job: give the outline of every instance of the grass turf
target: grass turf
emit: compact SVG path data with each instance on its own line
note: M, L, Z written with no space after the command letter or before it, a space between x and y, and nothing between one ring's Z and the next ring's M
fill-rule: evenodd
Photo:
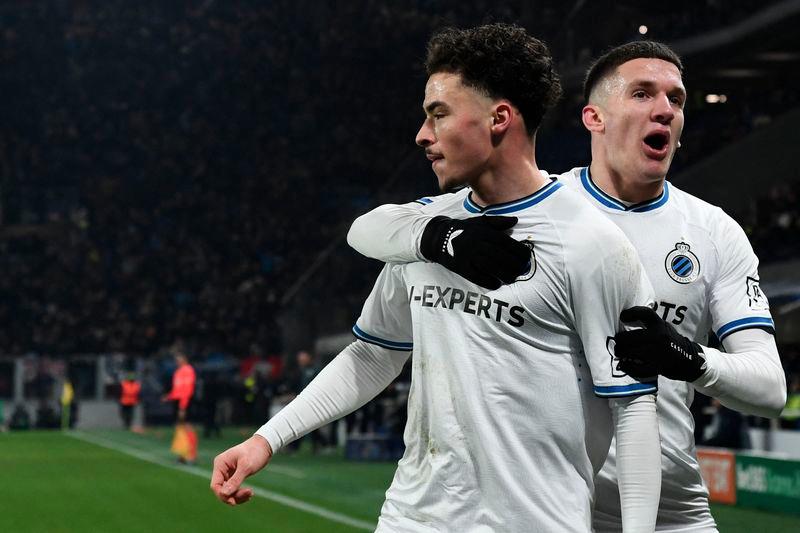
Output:
M241 507L231 508L216 501L208 488L207 476L215 454L249 435L249 431L227 430L220 439L201 439L198 467L206 477L201 477L182 467L176 467L168 450L172 430L157 429L140 434L117 431L92 431L87 437L127 452L116 451L67 436L59 432L28 432L0 434L0 471L5 482L0 485L0 531L19 532L55 532L102 531L159 533L250 530L281 533L356 532L365 529L347 525L259 497ZM369 523L374 524L395 467L394 463L356 463L343 461L340 452L322 457L301 451L293 455L278 454L269 467L249 480L251 486L283 495ZM800 531L800 517L716 505L713 510L722 533ZM131 453L145 455L148 461L133 457Z

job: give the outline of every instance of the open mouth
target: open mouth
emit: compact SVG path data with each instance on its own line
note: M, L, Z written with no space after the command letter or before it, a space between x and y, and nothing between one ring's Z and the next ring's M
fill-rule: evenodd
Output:
M669 142L669 138L667 134L661 132L658 132L647 135L644 139L644 143L655 151L660 152L664 150Z

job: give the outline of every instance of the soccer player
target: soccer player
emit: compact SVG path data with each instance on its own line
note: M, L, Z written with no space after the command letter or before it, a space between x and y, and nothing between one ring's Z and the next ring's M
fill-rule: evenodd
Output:
M523 246L528 268L513 283L488 291L434 263L386 264L353 330L357 338L292 402L248 440L216 457L210 486L219 499L233 505L250 499L253 491L239 487L244 478L264 467L276 449L363 404L392 382L413 350L405 451L383 505L377 531L505 531L590 532L594 477L605 459L613 434L617 439L624 531L653 531L660 486L659 441L655 404L656 380L631 378L616 371L609 342L624 308L648 303L652 294L634 250L622 233L573 191L541 174L535 163L535 134L543 115L561 92L547 47L519 27L497 24L466 30L445 29L429 41L423 124L417 136L444 191L464 186L459 193L439 196L422 209L431 214L464 217L513 213L520 220L512 232Z
M683 66L678 56L664 44L642 41L616 47L595 61L585 78L583 123L591 135L592 161L589 167L576 168L558 177L558 182L578 192L626 233L637 250L656 293L656 310L638 307L623 312L623 321L643 323L645 329L617 334L615 356L620 359L619 369L633 376L659 375L659 419L662 444L662 485L657 531L716 532L696 456L690 407L695 389L720 400L723 405L749 414L770 417L778 416L786 400L785 378L773 336L774 330L767 299L759 288L758 261L742 229L720 209L679 190L665 180L683 128L686 93L682 80ZM384 205L356 220L347 239L358 250L368 256L396 261L436 260L438 250L429 245L443 229L464 222L433 217L413 203L403 206ZM597 532L619 531L621 516L617 494L619 441L596 480L594 527ZM469 261L474 241L483 237L465 232L451 241L455 255L449 258L450 264ZM714 331L727 353L703 345L710 331Z

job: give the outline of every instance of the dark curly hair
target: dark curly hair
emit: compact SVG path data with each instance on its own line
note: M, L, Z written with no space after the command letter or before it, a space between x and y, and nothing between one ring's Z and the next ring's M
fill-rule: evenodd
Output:
M554 70L553 61L547 46L542 42L528 34L525 29L515 25L495 23L467 29L446 28L435 33L428 42L425 67L428 75L444 72L461 74L462 84L478 90L491 97L508 99L519 111L523 118L528 135L533 136L547 110L556 103L561 94L561 87L558 74Z
M652 58L659 59L675 64L683 77L684 69L680 57L668 46L662 43L654 41L635 41L612 48L594 61L587 72L584 82L584 98L588 102L591 93L600 81L613 72L621 65L632 60L642 58Z

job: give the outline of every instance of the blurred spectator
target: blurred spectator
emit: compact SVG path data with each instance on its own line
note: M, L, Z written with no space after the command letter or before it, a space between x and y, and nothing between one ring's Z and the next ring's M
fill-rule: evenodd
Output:
M42 399L39 402L36 413L36 429L58 429L60 426L60 421L57 413L49 401Z
M128 372L125 377L120 383L120 398L119 396L120 412L124 427L130 431L132 423L135 408L139 403L139 397L142 387L141 382L137 379L134 372Z
M751 201L749 209L734 216L741 222L753 245L755 251L762 262L766 263L800 257L800 182L793 182L776 185L772 187L764 194L759 195Z
M63 382L60 398L61 416L61 429L65 430L74 428L77 422L77 414L78 404L75 395L75 390L73 386L72 378L68 376Z
M202 396L201 398L203 409L203 433L205 438L209 438L213 436L221 437L221 431L217 417L218 404L225 391L225 385L219 371L213 370L206 373L203 378Z
M31 428L31 418L29 413L23 404L16 404L9 420L9 429L14 430L26 430Z

